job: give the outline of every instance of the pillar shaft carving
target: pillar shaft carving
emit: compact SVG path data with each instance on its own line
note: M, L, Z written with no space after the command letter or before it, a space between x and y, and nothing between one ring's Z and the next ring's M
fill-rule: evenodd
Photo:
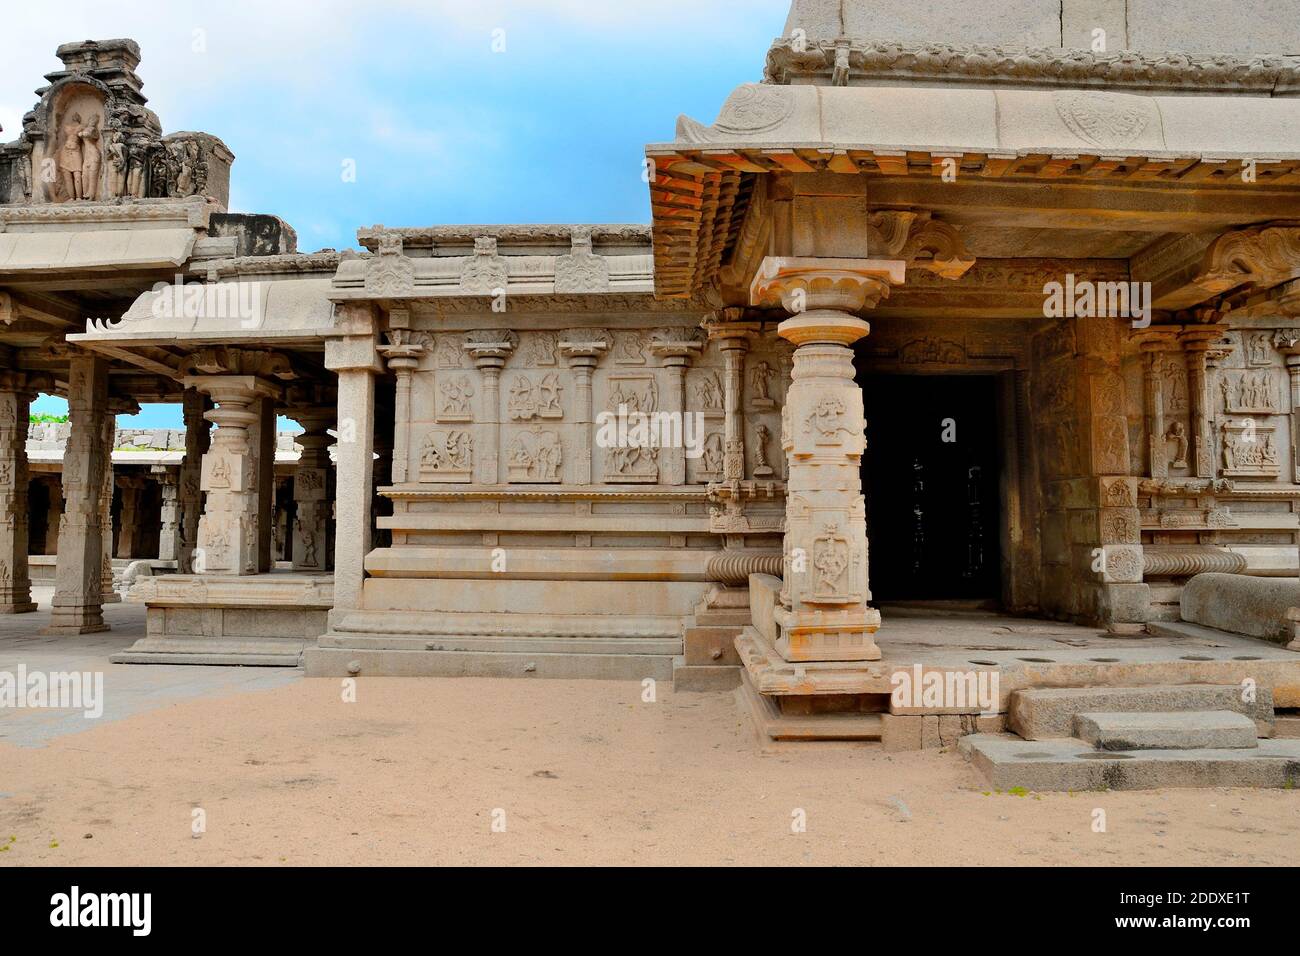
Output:
M332 486L332 469L328 451L332 440L328 433L336 415L336 409L327 407L290 409L290 414L305 430L296 439L302 451L293 476L293 492L296 508L296 515L292 531L292 562L295 570L310 571L325 571L331 562L328 551L329 529L333 501Z
M579 329L565 332L558 344L558 348L565 357L574 374L575 386L574 419L576 424L587 426L587 434L577 444L577 459L574 473L576 482L580 484L592 484L592 443L591 426L594 419L592 384L595 370L601 358L609 349L612 341L609 333L603 330Z
M186 389L182 405L185 429L185 451L178 477L178 501L180 510L176 557L179 573L194 573L194 554L198 538L198 530L203 508L203 496L201 486L202 460L210 448L210 424L204 415L210 404L207 396L193 389Z
M158 559L164 561L177 561L179 553L179 537L181 517L178 470L171 466L163 465L153 465L150 472L158 484L160 495L160 521Z
M671 415L684 415L689 414L686 373L692 362L703 352L703 342L686 338L675 338L657 332L650 344L651 351L670 373L672 383L665 396L663 411ZM667 484L676 486L685 485L687 480L686 450L683 446L671 446L661 449L664 459L662 479ZM686 422L683 416L683 431Z
M481 374L483 399L482 414L484 440L477 464L477 479L479 483L493 485L499 483L500 413L500 375L509 357L518 345L518 337L515 332L506 330L467 332L463 347L473 360Z
M388 367L395 375L395 405L394 442L390 480L395 485L407 482L409 465L409 435L411 416L411 395L412 377L426 348L408 329L395 329L388 334L389 344L380 348Z
M111 436L105 440L105 418L112 429L112 419L108 412L107 363L100 357L75 353L70 362L68 399L71 430L65 451L62 481L65 506L60 524L56 577L51 619L47 633L72 634L108 630L102 615L104 525L102 499L106 473L111 474Z
M36 605L31 601L28 556L28 497L29 477L26 444L30 402L34 396L28 389L27 376L17 372L0 372L0 613L23 613L36 610Z
M278 386L254 376L230 375L187 377L185 387L198 389L212 398L217 406L207 411L204 418L218 426L202 464L200 488L206 495L204 511L199 523L194 564L195 573L242 575L259 573L262 472L272 469L269 461L260 469L257 460L262 450L261 427L265 413L263 402L278 395Z
M711 340L717 341L724 360L724 444L723 477L724 481L740 481L745 479L745 421L742 401L746 358L752 338L759 332L759 324L739 322L743 309L724 309L710 317L704 325Z
M863 396L855 380L851 345L869 332L868 323L852 314L888 295L890 285L903 282L906 264L900 260L835 260L766 258L751 288L751 302L757 306L779 302L794 315L778 325L778 334L795 345L792 378L782 416L782 443L788 465L783 587L777 617L780 633L776 650L788 661L856 661L880 659L880 651L872 636L880 624L879 612L869 606L868 555L860 464L865 449Z

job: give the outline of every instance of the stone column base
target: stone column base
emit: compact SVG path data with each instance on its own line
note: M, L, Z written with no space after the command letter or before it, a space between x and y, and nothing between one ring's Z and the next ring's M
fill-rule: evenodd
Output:
M37 604L29 601L28 602L10 603L0 603L0 614L13 614L28 613L37 610Z

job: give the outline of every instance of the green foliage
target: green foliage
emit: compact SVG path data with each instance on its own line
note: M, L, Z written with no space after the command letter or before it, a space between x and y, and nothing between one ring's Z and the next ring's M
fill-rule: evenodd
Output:
M37 413L31 413L29 417L30 422L39 424L60 423L65 423L69 421L69 417L67 414Z

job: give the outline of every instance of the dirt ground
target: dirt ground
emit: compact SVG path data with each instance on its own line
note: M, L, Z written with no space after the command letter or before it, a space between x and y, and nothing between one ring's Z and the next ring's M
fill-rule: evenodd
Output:
M1293 865L1300 840L1300 791L1212 790L1021 795L995 793L955 752L888 754L866 745L795 744L760 754L747 718L731 693L677 693L662 685L655 703L643 703L638 682L417 679L360 679L356 703L344 702L338 680L299 679L269 688L181 700L28 747L0 741L0 866L62 864L340 865L353 864L896 864ZM203 810L205 832L193 834L194 808ZM1095 809L1105 810L1105 832L1094 832Z

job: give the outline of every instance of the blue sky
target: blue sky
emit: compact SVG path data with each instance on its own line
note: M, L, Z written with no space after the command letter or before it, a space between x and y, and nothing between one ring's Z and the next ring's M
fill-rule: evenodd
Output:
M760 78L767 46L781 31L790 0L531 0L389 0L385 2L135 2L123 5L61 0L55 9L41 4L10 5L0 43L0 139L13 139L43 74L60 66L53 52L60 42L129 35L141 44L143 88L166 131L201 130L221 137L234 152L231 209L280 215L298 231L300 251L354 246L357 227L502 222L648 222L648 193L640 174L644 143L671 140L679 112L710 123L732 87ZM179 427L175 407L153 406L123 424ZM57 400L43 399L37 410L57 410ZM355 182L342 175L348 161L355 163Z

